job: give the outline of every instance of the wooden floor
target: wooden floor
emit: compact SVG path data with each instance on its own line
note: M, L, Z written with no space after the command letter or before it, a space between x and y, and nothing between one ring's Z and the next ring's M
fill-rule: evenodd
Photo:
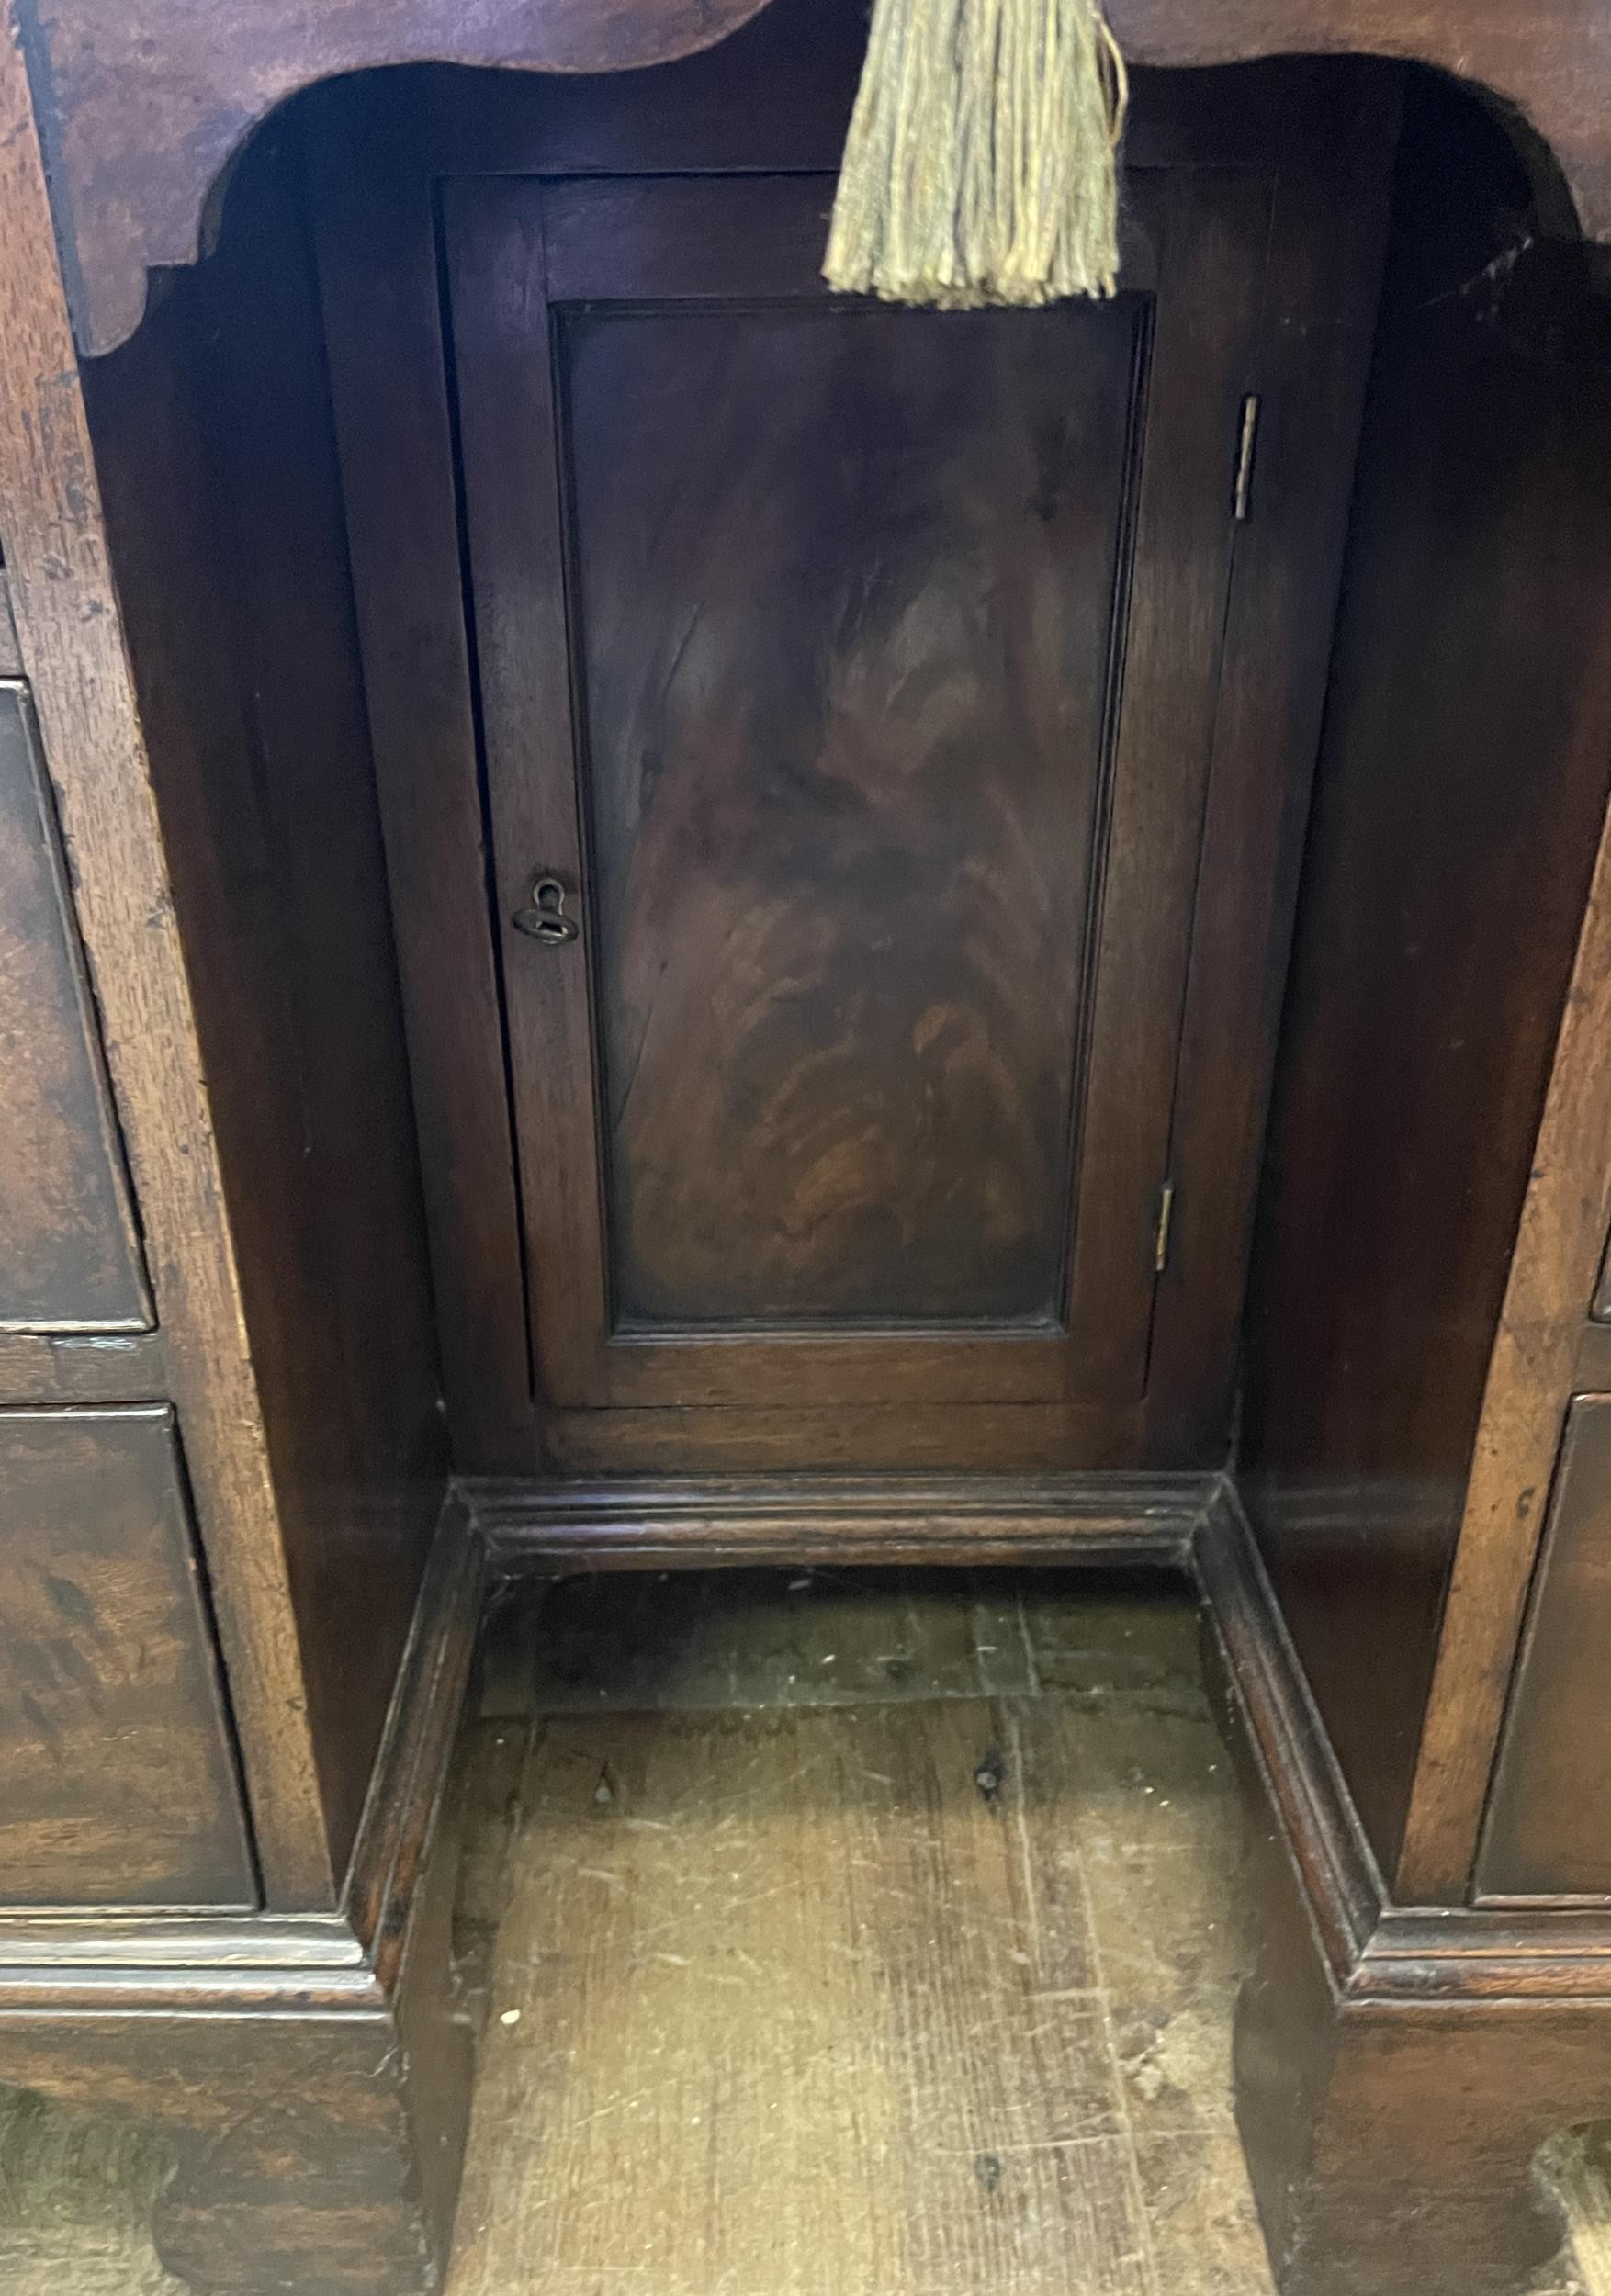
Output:
M458 1943L490 2011L450 2296L1271 2296L1230 2112L1230 2012L1240 1967L1237 1809L1198 1676L1195 1613L1183 1587L1053 1576L800 1573L581 1580L505 1610L491 1634L483 1717L468 1739L458 1789L472 1806ZM8 2296L181 2296L152 2255L146 2225L164 2161L150 2142L14 2098L0 2106L0 2288ZM1611 2296L1611 2211L1592 2143L1561 2179L1585 2221L1584 2281ZM1533 2296L1579 2288L1565 2268Z
M1237 1975L1237 1823L1229 1777L1197 1676L1195 1615L1180 1589L1105 1591L1088 1580L801 1574L570 1581L536 1622L512 1618L501 1638L479 1763L485 1795L505 1817L503 1871L483 1840L480 1919L498 1930L490 2018L451 2296L1259 2296L1269 2288L1229 2111L1229 2009Z

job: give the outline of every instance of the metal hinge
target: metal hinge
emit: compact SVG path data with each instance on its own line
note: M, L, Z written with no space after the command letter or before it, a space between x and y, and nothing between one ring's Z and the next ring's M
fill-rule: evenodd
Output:
M1248 393L1241 400L1233 495L1233 517L1236 523L1245 523L1250 516L1253 471L1261 403L1259 393Z
M1154 1266L1156 1275L1163 1275L1167 1265L1172 1221L1176 1192L1175 1183L1170 1178L1161 1187L1154 1244Z

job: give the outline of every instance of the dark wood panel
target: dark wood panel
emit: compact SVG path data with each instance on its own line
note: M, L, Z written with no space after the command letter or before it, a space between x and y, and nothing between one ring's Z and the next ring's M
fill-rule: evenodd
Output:
M861 0L769 0L760 16L710 50L648 71L564 77L421 66L335 84L299 99L359 134L378 106L401 111L430 144L443 176L479 172L580 179L685 173L835 174L840 162L865 45L866 17ZM1125 166L1315 167L1341 162L1347 147L1348 85L1374 78L1396 83L1400 68L1372 60L1284 56L1202 73L1132 68L1124 143Z
M1045 1561L1110 1562L1119 1559L1182 1565L1218 1486L1211 1476L977 1475L963 1477L781 1475L728 1478L464 1483L460 1488L496 1568L644 1569L661 1562L688 1568L741 1559L945 1564L1035 1556Z
M151 1322L151 1311L58 842L52 804L23 689L0 685L0 1331L142 1328Z
M843 314L848 305L826 298L820 271L836 186L834 174L737 176L714 185L706 175L652 175L643 152L642 138L634 175L555 182L543 197L545 280L550 304L595 299L723 303L804 297ZM1157 209L1150 193L1126 202L1119 221L1123 292L1150 293L1158 283ZM1069 303L1057 314L1065 320L1094 317L1091 307Z
M183 280L128 349L90 371L91 402L135 665L152 730L153 776L193 968L246 1318L282 1519L332 1860L339 1874L352 1846L445 1480L445 1445L388 899L361 689L317 297L295 150L277 135L259 142L233 183L217 256Z
M436 58L465 64L515 65L577 73L641 66L713 45L757 14L760 0L558 0L537 11L466 10L455 0L329 0L313 14L289 1L197 11L190 0L147 0L136 16L118 0L28 0L31 61L53 144L55 187L84 345L104 351L139 323L148 269L194 257L208 194L253 125L298 88L373 66ZM1424 60L1493 89L1553 143L1593 232L1611 227L1611 133L1596 0L1558 0L1530 15L1495 0L1446 0L1410 13L1394 0L1222 0L1184 10L1173 0L1113 0L1117 37L1134 63L1196 66L1263 55L1347 52Z
M1611 1322L1611 1247L1608 1247L1601 1270L1591 1311L1594 1322L1603 1323Z
M960 316L938 344L930 319L904 311L575 313L560 328L560 369L569 411L579 678L585 703L590 895L615 1326L1056 1322L1068 1233L1075 1076L1106 710L1106 669L1141 308L1128 297L1106 310Z
M255 1886L169 1412L154 1407L114 1412L0 1412L0 1623L7 1654L0 1701L0 1900L12 1905L245 1906L255 1901Z
M1605 797L1611 737L1611 630L1605 568L1611 560L1611 438L1601 349L1564 256L1515 252L1527 196L1508 149L1481 118L1436 85L1417 84L1408 111L1396 237L1367 425L1289 1005L1250 1308L1245 1458L1252 1511L1282 1604L1377 1851L1391 1871L1403 1829L1467 1471ZM1496 1716L1509 1651L1482 1689ZM1481 1724L1470 1710L1452 1726L1451 1746Z
M1611 1329L1596 1319L1583 1325L1575 1352L1570 1385L1574 1393L1611 1393Z
M591 308L625 283L648 297L659 188L452 186L447 219L469 532L538 1359L550 1398L589 1404L1133 1399L1140 1390L1230 543L1227 475L1262 276L1268 188L1257 176L1181 174L1132 185L1143 243L1160 249L1156 318L1098 370L1108 409L1055 522L1045 519L1040 458L1065 437L1053 346L1068 332L1063 401L1089 361L1085 334L1125 323L1119 309L956 320L832 308L804 276L797 317L744 309L765 268L751 242L776 201L787 248L801 184L663 186L695 246L667 275L700 309ZM1089 1038L1066 1291L980 1293L977 1265L948 1267L951 1294L890 1294L896 1252L913 1248L876 1165L909 1165L912 1141L885 1120L904 1072L931 1097L910 1114L920 1139L952 1040L905 1051L939 1007L1029 1063L1014 1092L1066 1094L1070 1036ZM763 1258L817 1215L809 1190L840 1159L834 1189L871 1196L891 1240L823 1231L862 1289L821 1301L820 1266L770 1311L764 1287L724 1297L702 1270L688 1299L635 1297L607 1253L648 1168L670 1174L642 1221L661 1252L674 1245L678 1172L695 1166L703 1231L719 1256L745 1182L743 1138L794 1091L820 1172L784 1170L785 1191L738 1221L732 1260ZM566 219L565 283L590 306L559 321L572 579L569 625L543 285L547 208ZM1101 748L1116 744L1095 969L1079 988L1093 878L1088 848L1029 826L1036 854L1007 856L1038 805L1106 806ZM868 1326L1040 1312L1046 1337L849 1338L846 1305ZM942 632L950 655L967 613L974 681L936 676L919 715L888 672ZM568 947L538 947L517 929L536 872L552 872L588 929ZM738 1027L734 999L764 1018L772 1067L693 1105ZM703 523L668 535L689 470L742 534L724 562ZM589 773L623 776L578 821L572 736L552 701L568 684L575 645L576 729ZM616 1201L601 1184L591 1078L596 1005L606 1041L602 1091ZM648 387L638 335L674 339L689 383ZM783 400L782 377L808 358L838 433L827 443L814 399ZM707 437L721 394L753 405L730 450ZM880 583L844 547L880 512ZM963 1190L986 1235L997 1210L988 1165ZM1115 584L1110 536L1123 516L1136 531L1134 572ZM1015 1010L1031 973L1057 988L1044 1024ZM666 764L701 726L710 735L698 784ZM959 411L986 389L1012 419L970 432ZM1110 736L1098 707L1121 655L1125 707ZM608 370L586 391L566 362L576 339ZM742 710L708 696L747 652ZM1144 442L1127 445L1122 413L1144 379ZM749 1322L741 1338L693 1333L700 1313ZM794 432L809 432L816 484L798 490ZM1055 782L1032 756L1075 732ZM794 659L797 625L818 632L811 676ZM1005 775L977 770L1011 746L1032 753ZM886 472L891 428L923 446ZM727 271L740 284L725 315L705 308ZM942 1197L963 1165L947 1146L934 1166ZM847 976L812 1012L802 982ZM768 884L768 838L798 856ZM1041 1220L1041 1268L1065 1247ZM1031 1158L1049 1165L1044 1120L1031 1126ZM935 458L963 485L925 490ZM801 1305L817 1281L817 1323L807 1342ZM704 602L688 628L673 581ZM756 1330L769 1315L797 1329L772 1343ZM824 1027L853 1054L855 1094ZM916 755L931 786L900 788ZM682 1305L682 1338L651 1342ZM780 892L804 861L817 882ZM1076 753L1086 794L1063 789ZM1113 500L1128 467L1135 506ZM1025 682L1053 708L1021 707ZM1039 923L1038 952L1011 935ZM839 756L836 712L854 732Z
M541 1417L543 1470L577 1476L797 1471L803 1465L825 1471L1108 1471L1158 1465L1145 1451L1143 1410L1037 1403L959 1404L918 1400L897 1404L815 1406L799 1402L759 1406L546 1410Z
M1237 1375L1239 1328L1315 755L1319 746L1359 432L1381 284L1403 74L1381 66L1334 64L1323 79L1292 83L1290 129L1304 140L1281 165L1272 220L1267 294L1256 365L1260 397L1250 516L1237 530L1168 1163L1176 1191L1166 1265L1157 1289L1148 1376L1149 1445L1155 1457L1217 1465L1228 1456Z
M188 974L149 778L147 748L108 553L102 498L52 237L48 189L19 48L0 40L0 194L6 261L0 264L0 537L62 825L168 1356L166 1389L184 1418L186 1452L250 1784L254 1839L272 1896L307 1908L330 1903L332 1890L278 1518L246 1337Z
M171 1359L164 1334L152 1332L130 1335L0 1334L0 1406L18 1405L154 1401L166 1399L171 1390Z
M411 79L369 85L356 113L339 88L321 93L307 120L308 168L368 716L386 846L450 1429L461 1465L514 1469L530 1464L534 1447L525 1301L495 942L488 932L486 854L469 655L461 580L457 500L434 219L434 160Z
M1607 1659L1611 1651L1611 1395L1578 1397L1568 1414L1558 1472L1492 1791L1477 1875L1480 1893L1493 1898L1560 1896L1611 1897L1611 1735L1605 1725Z
M0 568L0 677L20 676L23 665L11 604L8 579L2 565Z
M329 87L310 99L323 254L378 766L383 779L452 1415L464 1465L517 1464L526 1351L512 1326L521 1314L521 1255L512 1221L499 990L477 916L484 865L468 682L455 588L458 563L428 208L428 178L465 172L614 174L637 167L819 168L835 159L855 73L834 14L780 0L732 43L662 73L559 83L424 70ZM1282 569L1284 607L1310 636L1304 663L1324 642L1307 583L1327 588L1325 569L1293 536L1304 520L1331 521L1344 479L1335 425L1281 405L1323 375L1328 400L1357 387L1358 338L1338 300L1345 270L1357 301L1369 261L1361 223L1397 78L1389 69L1332 63L1271 63L1203 75L1139 74L1126 152L1138 166L1294 163L1303 191L1284 224L1294 275L1257 357L1278 391L1267 412L1271 491L1261 499L1256 563ZM1280 936L1266 941L1265 896L1241 864L1244 850L1267 850L1265 791L1290 784L1279 726L1243 707L1237 721L1249 767L1212 815L1222 859L1212 911L1221 971L1202 971L1199 1024L1217 1107L1183 1142L1192 1168L1177 1199L1176 1230L1193 1276L1166 1278L1169 1304L1189 1310L1154 1450L1177 1457L1184 1417L1204 1459L1223 1456L1224 1410L1208 1435L1180 1388L1208 1362L1222 1400L1245 1253L1222 1213L1238 1109L1260 1108ZM1264 594L1248 581L1239 612L1245 690L1265 694ZM639 257L629 235L595 230L589 287L615 284ZM1123 1250L1149 1250L1159 1175L1135 1169ZM577 231L626 188L584 183L554 187ZM1180 259L1206 306L1225 294L1200 242ZM1220 415L1192 393L1192 412L1217 464L1228 458ZM710 276L709 229L692 229L677 249L680 263ZM1198 801L1165 784L1154 810L1177 827ZM537 682L562 676L563 649L530 668ZM1339 452L1331 486L1317 485L1314 456ZM678 193L709 216L710 187L693 184ZM1122 1057L1132 1057L1122 998L1113 1034ZM1131 1361L1136 1334L1114 1325L1115 1351ZM1151 1088L1169 1097L1174 1074L1167 1063ZM1184 565L1182 536L1166 531L1163 545ZM1315 300L1327 314L1324 337L1310 324ZM530 890L512 870L512 905ZM527 1187L548 1184L541 1159Z

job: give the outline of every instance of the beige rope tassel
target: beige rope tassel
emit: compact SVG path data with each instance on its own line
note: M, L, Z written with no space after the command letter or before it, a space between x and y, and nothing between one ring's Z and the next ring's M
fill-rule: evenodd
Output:
M1096 0L874 0L867 54L841 166L823 275L832 288L900 302L963 308L1113 294L1117 271L1117 153L1129 95L1124 62Z

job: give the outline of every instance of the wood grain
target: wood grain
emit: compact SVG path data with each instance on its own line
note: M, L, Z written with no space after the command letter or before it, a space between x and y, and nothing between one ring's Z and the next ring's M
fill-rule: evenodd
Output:
M147 0L136 17L115 0L28 0L28 27L84 347L107 350L140 321L149 268L195 258L208 192L255 122L299 87L369 67L429 59L586 73L648 64L715 43L755 15L760 0L727 0L702 8L690 0L556 0L537 13L485 10L468 17L453 0L332 0L311 16L285 0L271 7L197 9L183 0ZM1357 52L1426 62L1493 91L1554 149L1591 235L1611 227L1611 118L1595 0L1552 0L1523 13L1499 0L1440 0L1411 16L1391 0L1223 0L1183 13L1174 0L1115 0L1114 30L1135 64L1202 65L1271 54Z
M1222 471L1256 318L1268 192L1261 178L1186 171L1132 186L1137 237L1159 266L1156 314L1074 312L971 322L834 308L790 259L794 224L821 195L809 179L569 187L450 186L446 219L468 511L537 1358L545 1401L576 1406L1070 1401L1124 1404L1140 1392L1230 544ZM585 924L579 942L546 951L513 927L539 872L553 872ZM1135 467L1134 563L1121 574L1112 476ZM1059 1211L1071 1100L1079 1131L1071 1247ZM609 315L557 309L558 409L546 338L559 287ZM763 276L799 309L739 315ZM701 607L692 625L664 603L671 565ZM1145 428L1126 446L1129 395L1145 390ZM1123 712L1110 734L1102 713L1122 664ZM552 703L570 684L571 726Z
M1542 250L1510 280L1500 318L1465 287L1511 241L1527 187L1504 141L1447 90L1418 85L1413 95L1305 868L1248 1314L1245 1480L1279 1592L1357 1800L1390 1874L1403 1834L1413 1780L1439 1631L1470 1644L1463 1708L1437 1724L1459 1767L1468 1861L1561 1408L1603 1236L1585 1237L1582 1274L1512 1275L1536 1286L1507 1341L1537 1363L1535 1465L1508 1456L1486 1498L1472 1485L1462 1567L1477 1570L1470 1601L1444 1602L1509 1258L1527 1186L1598 1191L1584 1160L1570 1175L1534 1144L1605 800L1611 733L1611 655L1602 605L1610 538L1602 330L1579 299L1570 266ZM1461 1895L1450 1864L1433 1881L1424 1858L1398 1876L1404 1896ZM1493 1540L1517 1586L1484 1577L1478 1549ZM1493 931L1494 917L1526 915L1525 936ZM1586 1111L1578 1159L1601 1156ZM1531 1482L1528 1521L1513 1514Z
M162 1401L169 1391L167 1349L164 1335L152 1331L136 1335L0 1334L0 1405L85 1402L136 1402Z
M1167 1265L1157 1285L1147 1374L1149 1443L1155 1457L1216 1465L1226 1454L1247 1269L1314 759L1318 749L1367 383L1379 309L1401 100L1400 75L1378 66L1331 63L1321 81L1298 82L1290 98L1301 151L1283 155L1271 215L1269 264L1259 340L1251 365L1260 393L1253 515L1237 528L1202 837L1169 1159L1176 1192Z
M633 168L815 171L835 158L854 81L853 39L791 0L781 0L733 41L669 72L566 83L421 74L321 90L308 110L371 708L388 830L452 1421L467 1467L529 1465L520 1239L514 1230L499 985L479 924L485 859L475 787L473 714L457 598L457 540L427 182L468 172L582 177L553 187L546 262L577 288L642 282L646 250L700 294L746 251L691 220L711 206L698 182L634 187L616 179ZM1214 735L1227 748L1213 822L1218 846L1193 993L1211 1107L1196 1093L1176 1141L1179 1261L1166 1280L1158 1337L1163 1385L1144 1438L1084 1412L952 1424L948 1434L917 1403L874 1425L867 1406L799 1430L824 1461L848 1465L1169 1462L1189 1441L1205 1464L1222 1456L1230 1337L1239 1305L1242 1261L1233 1203L1252 1190L1229 1145L1256 1127L1279 969L1279 888L1241 866L1244 849L1268 850L1267 782L1301 792L1302 759L1276 760L1280 731L1244 708ZM1344 393L1342 272L1358 299L1369 264L1344 227L1377 180L1391 73L1282 62L1195 79L1138 74L1128 149L1137 167L1279 168L1294 187L1276 203L1294 265L1292 302L1258 351ZM1305 586L1325 569L1291 538L1323 506L1307 422L1329 422L1296 383L1272 398L1270 484L1261 498L1257 564L1277 568L1284 609L1320 644ZM780 1422L742 1430L728 1412L678 1428L664 1415L616 1417L616 1433L560 1412L546 1431L551 1451L580 1465L702 1463L787 1464ZM1159 1173L1134 1158L1123 1166L1131 1206L1113 1253L1150 1255ZM1262 693L1264 578L1241 585L1245 683ZM1145 1342L1144 1318L1104 1322L1123 1366ZM791 231L769 257L808 290L811 269ZM1329 313L1323 339L1296 315L1311 299ZM654 231L673 189L685 231ZM525 1171L528 1190L552 1184L546 1151ZM552 1301L559 1348L575 1298ZM569 1228L583 1244L598 1225L585 1207ZM1278 827L1289 839L1302 808L1290 796ZM1163 786L1154 810L1173 824L1177 792ZM1139 231L1132 234L1155 274L1161 249ZM1127 1064L1132 1050L1121 1009L1113 1038ZM1153 1062L1154 1088L1168 1097L1167 1060ZM630 216L631 230L603 231L611 214ZM511 906L530 891L512 874ZM1327 501L1345 482L1340 455Z
M0 566L0 677L13 677L21 675L22 660L11 606L9 582L3 566Z
M6 261L0 270L0 518L17 623L57 801L149 1254L152 1287L170 1345L173 1383L242 1742L255 1839L273 1902L330 1903L333 1890L303 1692L285 1556L197 1039L195 1017L163 854L143 740L108 563L103 513L56 255L43 169L14 27L0 46L0 206L6 218Z
M426 2296L442 2286L468 2107L477 2009L458 1984L453 1924L462 1808L449 1784L480 1610L480 1550L456 1516L444 1521L401 1675L377 1795L344 1916L6 1915L0 1922L0 2078L151 2134L163 2168L152 2228L159 2258L198 2296L282 2296L289 2288L331 2296ZM144 1585L118 1589L114 1616L142 1626L163 1577L129 1535L125 1499L108 1493L104 1536ZM150 1423L165 1431L167 1413L73 1415ZM177 1762L163 1784L181 1793L189 1781Z
M1066 1816L1076 1748L1058 1706L952 1700L923 1706L541 1721L521 1797L530 1847L519 1853L492 1994L495 2013L515 2006L542 2039L492 2023L454 2284L456 2296L536 2279L569 2295L623 2270L645 2272L670 2296L761 2287L790 2296L851 2290L1043 2290L1048 2284L1137 2296L1152 2287L1121 2098L1109 2054ZM510 2212L506 2199L529 2167L533 2127L541 2128L543 2206Z
M450 1429L461 1466L518 1472L533 1457L530 1363L495 945L487 929L487 875L473 694L459 565L458 509L431 190L434 152L424 137L416 92L383 83L373 107L355 120L332 94L307 123L307 167L366 707L384 838L430 1244L436 1323Z
M1476 1885L1484 1898L1570 1896L1611 1899L1611 1761L1602 1720L1605 1652L1611 1642L1611 1580L1607 1580L1607 1511L1611 1506L1611 1398L1582 1395L1572 1402L1486 1813Z
M616 1328L1054 1324L1061 1306L1086 935L1103 760L1106 647L1117 565L1138 306L1128 298L1105 311L961 318L937 363L932 322L911 312L576 315L562 325L593 934Z
M1184 1558L1218 1487L1208 1476L972 1475L968 1477L777 1475L530 1483L469 1479L458 1486L473 1521L501 1567L643 1568L656 1560L684 1563L747 1559L941 1561L1043 1556L1108 1559L1120 1556L1177 1563Z
M0 1331L145 1328L151 1311L46 780L23 690L0 686L0 1063L6 1086L0 1107Z
M822 1471L1092 1472L1170 1466L1170 1458L1149 1456L1143 1412L1043 1403L948 1404L914 1401L893 1405L771 1405L739 1410L719 1407L548 1410L541 1414L540 1470L562 1476L636 1474L693 1475L800 1470L801 1463Z
M211 264L185 278L136 344L94 369L89 411L106 466L112 542L139 682L156 687L146 710L152 771L183 929L198 950L197 1000L259 1386L270 1436L332 1861L346 1863L446 1480L446 1437L388 893L360 673L318 295L297 140L262 138L233 178L222 242ZM187 741L175 725L174 694L206 738ZM369 1630L355 1649L348 1622L362 1609Z
M170 1412L159 1405L141 1410L0 1413L0 1612L6 1624L6 1690L0 1700L0 1902L9 1906L251 1906L257 1895L236 1780L231 1737L182 1489Z

